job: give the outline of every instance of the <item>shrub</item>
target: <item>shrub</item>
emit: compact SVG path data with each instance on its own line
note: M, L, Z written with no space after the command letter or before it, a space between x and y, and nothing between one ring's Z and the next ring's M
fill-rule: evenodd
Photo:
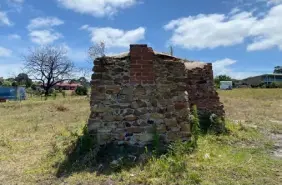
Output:
M66 96L66 92L65 91L61 91L63 97L65 98Z
M268 85L268 88L282 88L282 83L276 82L272 82L272 83Z
M35 91L37 88L35 84L32 84L31 87L31 89Z
M200 131L204 134L211 133L220 134L226 132L225 123L225 122L224 118L220 117L215 114L207 113L201 113L200 118Z
M62 105L56 105L55 107L57 111L62 112L63 112L70 110L66 107Z
M17 87L18 85L18 84L15 80L14 83L13 81L11 85L14 87Z
M56 90L53 88L52 87L49 91L49 96L51 94L52 95Z
M57 96L57 92L55 90L52 94L53 99L55 100Z
M192 109L192 128L191 126L192 139L191 137L192 146L196 147L197 145L198 135L199 137L200 131L200 125L198 113L196 105L194 105Z
M156 154L158 155L159 154L161 149L160 146L160 136L157 131L157 126L155 123L153 126L153 144L152 142L153 146L153 149L155 153Z
M87 95L87 87L83 86L78 86L80 87L77 87L75 91L76 95L81 95L79 96Z
M210 125L209 131L214 132L216 134L221 134L226 132L225 123L224 119L220 117L215 114L211 114L210 117L211 127Z

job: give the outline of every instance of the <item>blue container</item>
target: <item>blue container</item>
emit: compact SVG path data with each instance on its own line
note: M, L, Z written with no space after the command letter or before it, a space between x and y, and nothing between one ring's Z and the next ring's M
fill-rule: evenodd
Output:
M25 88L23 87L6 87L0 86L0 99L13 100L24 100L26 99L26 95Z

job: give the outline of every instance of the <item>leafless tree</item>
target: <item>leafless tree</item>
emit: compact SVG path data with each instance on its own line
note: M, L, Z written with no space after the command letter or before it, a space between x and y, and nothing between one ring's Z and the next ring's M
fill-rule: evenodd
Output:
M88 51L88 54L92 61L96 58L99 57L104 57L105 55L105 43L103 42L99 42L101 43L98 43L90 47Z
M29 75L34 77L34 79L40 81L44 90L45 97L49 96L50 89L59 83L69 79L73 71L74 67L73 63L69 59L67 56L67 50L62 47L45 46L37 48L34 49L30 49L29 53L25 57L24 55L25 67L26 71Z

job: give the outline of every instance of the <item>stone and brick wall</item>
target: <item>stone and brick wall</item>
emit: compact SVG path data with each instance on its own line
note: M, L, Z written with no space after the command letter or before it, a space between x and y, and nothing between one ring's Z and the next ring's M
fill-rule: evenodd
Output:
M138 145L142 146L152 142L155 127L162 141L166 143L179 139L184 140L189 140L191 135L190 114L190 105L197 104L201 110L224 115L223 108L213 87L213 82L212 69L210 64L191 65L179 59L166 55L156 53L146 45L131 45L129 54L125 54L120 56L99 58L94 61L95 66L93 67L91 98L91 113L88 124L89 133L96 134L99 144L104 144L112 142L120 144L126 143L132 145Z

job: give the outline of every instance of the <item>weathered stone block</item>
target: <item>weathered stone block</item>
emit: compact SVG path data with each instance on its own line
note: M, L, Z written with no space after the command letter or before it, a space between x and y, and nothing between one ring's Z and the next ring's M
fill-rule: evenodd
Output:
M138 108L140 109L137 109L134 111L134 115L139 116L143 115L147 113L147 109L145 108Z
M139 133L144 132L145 129L142 127L132 127L134 126L126 128L126 131L130 133Z
M135 87L137 88L134 89L134 94L135 96L146 95L146 90L143 86L139 85Z
M153 137L153 134L151 133L144 132L146 133L136 134L134 135L137 141L139 141L141 145L147 144L147 143L152 141Z
M101 121L93 120L94 119L89 119L88 122L88 127L87 125L88 131L96 131L100 128L102 124Z
M108 114L103 115L103 121L109 122L114 121L115 121L115 117L110 113L106 113Z
M125 115L125 120L128 121L133 121L137 120L137 117L135 115L131 114L126 116Z
M125 118L124 117L117 115L115 117L114 115L114 120L117 121L121 121Z
M92 112L101 113L106 112L110 112L111 110L111 108L110 107L106 107L102 105L96 105L98 104L94 105L91 109Z
M152 113L151 115L150 113L150 118L153 119L164 119L165 116L163 114L157 113Z
M165 125L169 127L173 127L177 126L177 120L174 118L170 119L165 119Z
M112 93L115 94L119 93L121 89L120 85L106 85L105 88L106 93L107 92L111 92L112 95Z

